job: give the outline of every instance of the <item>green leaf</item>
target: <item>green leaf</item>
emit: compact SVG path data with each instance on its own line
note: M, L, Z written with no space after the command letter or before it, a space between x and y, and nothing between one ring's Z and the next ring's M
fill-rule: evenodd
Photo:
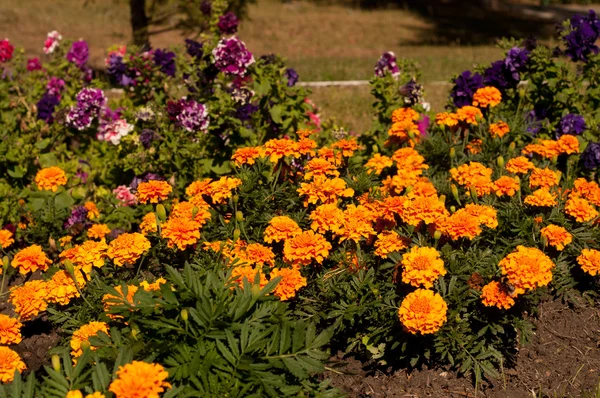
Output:
M44 168L55 166L59 163L59 162L54 153L45 153L47 154L40 155L39 158L39 162L41 167Z
M55 208L58 210L70 208L75 202L73 198L71 196L67 191L63 191L55 197Z
M281 117L283 110L282 106L280 105L274 105L269 111L270 114L272 119L275 123L281 123Z

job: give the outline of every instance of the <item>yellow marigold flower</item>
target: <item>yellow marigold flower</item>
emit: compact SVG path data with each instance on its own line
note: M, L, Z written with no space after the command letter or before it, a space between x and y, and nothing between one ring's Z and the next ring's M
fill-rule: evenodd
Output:
M458 115L454 113L442 112L444 113L438 113L435 118L438 125L443 126L452 127L457 125L459 121Z
M529 178L529 184L531 188L538 188L536 187L545 188L550 188L554 186L558 185L560 177L558 173L548 168L541 169L537 167L533 169L531 174Z
M140 224L140 231L145 235L147 235L151 233L156 233L158 230L157 221L158 223L156 216L154 212L151 212L147 214L142 218L142 222Z
M382 183L384 188L384 192L400 194L404 191L404 189L414 185L419 182L421 171L412 171L400 168L398 168L396 175L392 176L388 176Z
M474 188L478 196L482 196L490 193L494 187L491 177L493 170L484 166L480 163L476 162L470 162L469 165L465 164L462 165L457 168L452 168L450 171L451 176L460 185L468 189Z
M73 334L70 342L70 346L72 350L70 355L74 358L80 357L83 353L82 344L88 345L92 351L96 349L96 347L90 345L89 338L95 336L97 336L100 331L108 335L109 335L109 330L108 325L104 322L90 322L90 323L83 325L77 330Z
M331 145L331 148L341 151L343 157L351 157L355 151L359 149L359 146L355 138L351 138L349 139L342 139L338 141Z
M197 205L191 202L184 201L178 203L173 206L170 216L170 218L183 218L197 222L201 226L205 224L211 217L211 213L208 211L209 205L205 202L201 206L197 206Z
M467 238L471 240L480 235L482 231L481 229L479 220L470 214L464 209L460 209L446 219L439 222L439 227L442 232L447 235L453 240L457 240L461 238Z
M447 304L441 296L431 290L425 289L417 289L406 296L402 302L398 312L401 323L409 333L415 334L419 333L424 334L431 334L437 332L442 325L446 322Z
M583 249L577 259L578 264L580 265L583 271L593 276L597 275L600 271L600 251L593 249Z
M320 158L314 158L307 162L305 168L305 172L304 179L309 180L315 176L332 176L337 177L340 175L335 165L324 159Z
M430 167L424 163L425 159L424 157L420 155L417 151L409 147L404 147L406 148L401 148L394 152L392 159L396 163L400 174L400 169L402 169L402 172L408 172L415 173L418 175L420 175L424 169L428 169Z
M47 309L47 303L45 299L47 295L46 283L40 280L28 281L23 285L18 287L12 288L10 293L9 300L22 321L26 321L31 319Z
M406 249L408 245L407 239L401 237L394 231L384 231L379 234L375 243L375 250L374 254L378 256L383 258L387 258L390 253L397 252Z
M466 146L467 151L471 154L476 154L481 153L483 141L480 139L474 139L469 142Z
M393 161L389 157L380 155L379 153L375 153L373 157L368 160L365 165L368 174L374 173L378 175L384 170L382 169L389 167L393 165Z
M140 287L141 287L146 291L150 292L154 291L158 291L160 290L160 286L168 282L165 279L161 277L157 278L154 282L150 283L149 282L145 280L141 282L140 283Z
M492 137L496 137L501 138L505 135L510 132L510 128L507 123L504 122L504 121L500 121L495 123L490 124L489 129L489 131Z
M71 275L66 270L60 270L53 275L52 279L46 283L46 288L47 292L46 301L49 303L54 303L62 305L67 305L74 298L81 297L77 286L78 285L80 289L85 286L86 282L81 271L75 269L74 274L77 279L77 284Z
M580 147L579 140L575 136L567 134L563 134L557 141L557 149L559 153L564 154L570 154L579 153Z
M211 196L215 204L225 203L228 199L232 197L232 191L239 186L242 185L242 181L238 178L226 177L222 177L217 181L211 182Z
M440 254L435 248L429 247L421 247L413 246L411 250L403 255L403 259L401 263L403 267L402 278L402 282L418 287L422 286L426 288L431 288L436 280L447 273L444 267L444 261L440 258Z
M200 195L211 195L211 187L212 179L203 179L205 180L200 180L192 182L186 189L186 195L189 197L194 197Z
M357 243L359 242L361 238L368 238L372 235L376 235L372 226L375 216L366 206L360 205L356 206L351 204L347 206L343 216L343 223L341 229L336 233L340 238L340 242L349 239Z
M313 134L317 133L317 131L316 130L306 129L301 129L296 132L297 136L301 138L301 139L306 138L307 138Z
M235 151L232 157L232 159L238 167L244 164L253 165L256 159L263 156L263 149L260 147L247 147L243 148L240 148Z
M513 299L504 285L496 281L492 281L483 287L481 296L482 300L482 304L486 306L495 306L501 309L508 309L512 307L515 303L514 299Z
M10 231L5 229L1 229L0 232L0 246L4 249L6 249L14 243L13 233Z
M266 156L269 156L269 160L273 163L277 163L280 159L287 156L296 155L298 150L298 146L296 142L292 140L285 138L280 139L272 139L268 141L264 144L265 151L264 152Z
M69 260L72 262L76 269L82 270L84 273L89 274L93 267L101 268L105 264L106 252L108 250L108 246L104 240L98 241L88 240L82 244L63 251L59 256L62 262Z
M433 196L423 197L417 196L403 202L403 206L398 213L404 222L413 226L418 226L422 221L426 224L433 224L441 220L446 217L448 213L444 205L437 196Z
M325 204L316 207L314 211L310 214L309 219L312 221L311 225L311 229L319 233L324 234L328 231L335 233L339 232L344 221L344 212L336 206L338 205L334 203L330 204Z
M462 107L457 110L456 114L458 119L472 125L478 125L477 119L483 119L483 115L480 109L476 107L467 105Z
M315 141L308 138L303 137L298 141L297 146L297 152L301 155L308 155L313 156L316 154L315 153L314 149L317 148L317 144Z
M570 197L567 201L565 205L565 213L570 216L574 217L577 222L587 222L592 220L598 216L598 212L588 200L582 198L574 197Z
M42 250L42 247L38 245L32 245L25 248L16 253L11 264L15 268L19 269L20 274L25 275L31 272L34 272L38 270L46 271L52 262Z
M111 231L109 227L105 224L94 224L89 228L87 232L88 238L93 239L104 239L106 235L108 235Z
M531 170L535 168L535 165L524 156L520 156L509 160L506 164L505 168L508 172L516 174L526 174Z
M113 306L118 306L122 305L127 304L131 306L135 306L134 297L138 289L138 287L134 285L127 285L127 297L125 298L124 294L120 285L113 288L120 294L117 296L110 294L105 294L102 299L104 310L107 316L111 319L116 320L124 317L119 315L111 314L109 312Z
M88 219L92 220L100 217L100 213L97 207L93 202L89 201L84 204L84 207L88 210L87 217Z
M556 205L557 203L556 199L557 195L551 192L546 188L541 188L524 198L524 203L531 206L542 207L551 207Z
M414 122L407 120L405 121L393 123L391 127L388 131L388 135L391 137L395 137L401 141L408 140L411 135L415 136L415 135L419 134L418 127Z
M391 117L392 123L397 123L407 121L417 121L420 116L418 112L411 108L407 107L403 107L397 109L393 111Z
M201 225L197 222L188 218L170 218L162 227L162 237L168 240L168 245L171 249L176 246L181 250L185 250L189 246L194 245L200 237L200 231Z
M59 240L60 246L63 247L64 247L72 241L72 236L68 235L67 236L61 237Z
M479 88L473 96L473 105L483 108L494 107L500 103L502 99L501 92L497 88L490 86L487 87Z
M336 203L339 197L352 197L354 194L354 190L350 188L347 188L346 183L342 178L336 178L328 179L323 176L315 176L313 181L309 183L301 183L301 187L296 191L303 195L307 196L304 201L304 206L306 207L310 204L316 204L320 202L324 204Z
M20 331L22 324L18 319L10 317L4 314L0 314L0 344L5 345L19 344L22 340L21 332Z
M66 185L67 179L65 172L60 167L54 166L52 167L44 168L37 172L35 179L36 184L40 190L49 190L53 192L57 191L58 187Z
M541 229L541 235L547 240L548 244L556 248L557 250L562 251L566 245L572 242L572 235L563 227L551 224Z
M15 370L21 373L27 368L25 364L17 353L9 348L4 346L0 346L0 382L5 383L13 382Z
M142 255L150 249L151 245L149 240L143 235L139 233L125 233L118 236L117 238L110 242L107 252L108 257L112 259L115 265L120 266L127 264L133 265Z
M249 265L242 265L233 267L232 272L232 281L236 283L242 289L244 285L244 279L253 286L256 277L258 274L259 280L259 287L261 288L265 286L268 282L265 275L261 272L260 268L255 268Z
M150 203L158 203L168 198L169 195L172 191L172 187L168 182L164 181L151 180L147 182L143 182L138 185L136 196L137 196L139 202L143 204Z
M341 165L342 163L343 157L341 152L339 151L335 151L331 148L326 147L322 147L317 151L318 157L325 159L332 163L336 165Z
M105 395L100 392L94 392L94 393L86 395L86 397L84 398L106 398Z
M79 390L71 390L73 391L69 391L65 397L66 398L83 398L83 395L81 391Z
M583 178L579 178L574 181L574 187L571 193L572 196L577 196L582 197L586 199L596 206L600 206L600 186L595 181L589 182Z
M479 223L488 227L488 228L495 229L498 225L497 214L497 210L491 206L487 205L471 204L467 204L464 209L466 213L478 219Z
M282 301L286 301L295 296L298 290L307 285L307 279L301 275L300 270L296 268L276 268L271 271L271 280L281 276L281 279L278 283L273 293Z
M116 398L159 398L161 393L172 386L165 380L169 377L167 371L159 364L134 361L131 363L120 367L116 373L117 377L109 386L109 391L113 392Z
M264 236L264 241L268 243L284 241L302 233L301 229L295 221L290 218L286 216L276 216L271 219L269 226L265 229Z
M524 155L536 154L548 159L552 159L554 157L559 155L559 152L557 142L552 140L541 140L537 143L533 144L529 144L520 152Z
M552 279L552 270L555 265L550 258L537 248L530 248L522 246L517 246L516 250L512 252L499 262L499 266L503 275L506 275L507 279L515 288L515 292L518 294L524 293L525 291L548 285Z
M503 176L494 182L494 190L497 196L500 197L506 195L510 197L514 196L516 192L520 190L520 183L514 178L507 176Z
M326 257L327 258L332 247L330 243L320 234L316 234L312 231L304 231L304 232L286 240L285 240L283 252L285 261L295 266L308 265L314 260L321 265L323 261Z

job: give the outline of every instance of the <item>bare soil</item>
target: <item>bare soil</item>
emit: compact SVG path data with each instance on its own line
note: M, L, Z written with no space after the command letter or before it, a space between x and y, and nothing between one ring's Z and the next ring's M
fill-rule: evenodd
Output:
M344 391L350 398L359 397L478 397L501 398L550 397L598 397L600 374L600 309L596 306L592 307L572 308L558 301L550 301L542 304L538 315L534 322L536 329L534 337L530 343L519 348L515 368L504 370L502 379L485 383L476 391L471 378L458 377L454 372L442 369L398 370L391 372L369 370L369 366L355 359L345 359L347 367L339 369L345 374L328 373L327 377L332 378L333 385Z

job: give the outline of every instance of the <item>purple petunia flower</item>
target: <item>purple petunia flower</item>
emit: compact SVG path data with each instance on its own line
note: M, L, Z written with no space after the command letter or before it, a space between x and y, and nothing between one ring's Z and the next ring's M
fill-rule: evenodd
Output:
M518 82L520 79L519 73L525 70L527 66L526 65L529 58L529 51L518 47L514 47L509 50L505 59L504 63L511 76L514 81Z
M194 40L188 39L185 40L186 49L187 53L191 56L197 58L201 58L203 55L203 44Z
M491 64L491 66L484 71L484 84L488 86L492 86L497 88L502 91L512 87L516 87L518 80L513 79L513 76L506 64L502 59Z
M72 210L71 215L64 224L64 228L67 229L72 227L77 224L87 224L87 218L88 210L83 206L77 206Z
M410 81L399 89L400 94L404 97L404 101L407 105L412 106L421 102L422 102L423 86L419 84L412 78Z
M165 50L157 49L154 53L154 61L155 65L159 66L162 72L169 76L174 76L176 71L175 57L176 57L175 53Z
M176 123L187 131L192 132L201 131L206 133L209 125L209 119L207 107L193 100L181 100L182 110L176 117Z
M42 70L42 65L38 57L34 57L27 60L27 65L26 67L28 71Z
M298 82L299 78L299 76L297 72L292 68L288 68L284 73L284 75L287 79L288 80L287 85L288 87L292 87Z
M566 47L565 53L574 61L587 61L589 54L598 54L599 48L594 44L600 36L600 21L593 10L590 10L586 16L576 15L571 18L570 23L571 31L563 37Z
M547 118L548 109L542 108L536 105L533 110L528 113L525 120L528 125L526 131L534 136L537 135L541 127L542 121Z
M236 111L236 116L239 120L243 121L247 121L251 118L252 114L259 110L259 106L249 103L248 103L239 107Z
M38 119L46 121L47 123L51 123L53 119L53 114L56 107L60 102L60 97L55 96L48 92L46 92L38 102L36 105L37 107L37 115Z
M99 115L100 111L106 104L107 100L102 90L94 88L84 88L76 95L77 105L71 108L67 114L66 119L67 125L68 125L80 131L90 127L94 119Z
M556 139L565 134L574 135L580 135L587 128L584 117L580 115L574 114L567 114L560 120L556 128Z
M255 62L253 55L247 49L244 43L236 37L233 37L228 39L221 39L212 52L215 66L222 72L227 75L234 75L241 76L245 75L248 67Z
M65 85L65 81L64 80L57 77L51 77L46 86L47 91L49 94L54 96L60 99L60 95L64 89Z
M600 142L590 142L582 154L582 158L585 168L592 170L597 169L600 165Z
M212 11L212 3L208 0L203 0L200 5L200 9L203 14L206 15L210 15Z
M239 23L239 20L236 15L232 12L228 12L225 14L220 16L217 26L222 34L229 34L227 35L235 34L237 31Z
M88 44L83 40L73 42L73 43L66 56L67 60L75 64L80 68L84 66L87 62L89 57L89 49Z
M391 73L393 77L399 76L400 70L398 66L396 61L397 61L396 57L394 53L389 51L382 54L382 55L377 62L374 68L375 74L378 77L384 77L387 72Z
M122 86L128 86L134 84L134 79L127 74L128 70L127 65L123 62L123 58L120 54L112 53L109 59L107 68L107 72L116 82Z
M143 129L139 137L140 141L144 147L144 148L148 149L150 147L151 143L155 137L155 133L153 130L149 129Z
M478 73L471 74L473 72L466 70L454 80L455 85L450 94L453 99L454 105L460 108L467 105L471 105L473 96L477 89L484 87L482 76Z

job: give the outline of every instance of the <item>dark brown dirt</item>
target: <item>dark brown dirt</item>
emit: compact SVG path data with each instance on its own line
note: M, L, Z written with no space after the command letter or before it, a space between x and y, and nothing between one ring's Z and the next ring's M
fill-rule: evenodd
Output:
M346 359L347 366L339 369L345 374L329 372L326 376L332 379L333 385L344 391L350 398L359 397L449 397L525 398L538 397L595 397L600 381L600 311L598 307L585 307L574 309L557 301L542 303L538 316L534 321L536 328L535 334L530 343L519 348L515 368L504 370L503 379L482 385L477 393L471 379L457 376L454 372L441 369L399 370L392 373L367 370L360 361L353 359Z

